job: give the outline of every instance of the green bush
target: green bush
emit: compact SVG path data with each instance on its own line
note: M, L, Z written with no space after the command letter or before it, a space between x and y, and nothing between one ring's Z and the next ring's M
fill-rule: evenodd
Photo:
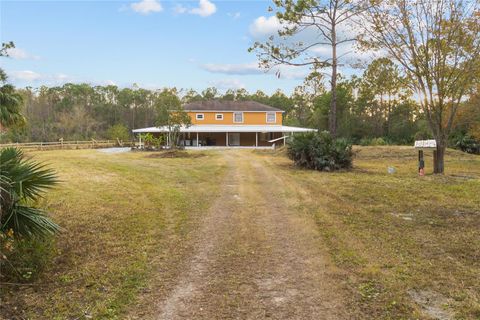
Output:
M347 169L352 167L353 158L352 145L344 139L333 139L329 133L325 131L323 132L312 132L294 135L288 144L287 151L288 157L293 160L296 166L323 171L332 171L342 169Z
M480 142L475 140L473 137L467 134L457 135L453 140L454 147L468 153L476 154L480 154Z
M151 133L147 133L141 136L143 141L144 141L145 149L150 150L155 148L156 149L161 149L161 148L164 143L164 141L163 136L160 136L156 137Z
M371 140L371 145L374 146L381 146L389 144L381 137L377 137L379 138L375 138Z
M388 143L384 138L380 137L376 138L362 138L359 143L362 146L379 146L388 145Z
M371 144L372 139L370 138L361 138L359 142L359 145L364 146L370 146Z
M51 243L52 235L59 230L59 226L51 220L44 211L34 206L45 191L55 186L58 182L55 172L41 164L25 157L22 150L15 148L0 149L0 268L1 272L0 279L9 279L15 281L30 281L38 274L49 259L48 253L51 252Z
M116 124L112 126L107 130L107 135L109 139L114 140L118 139L122 141L129 141L130 139L130 133L128 129L125 125L121 124Z
M10 230L6 233L0 232L0 253L3 255L0 258L0 267L2 271L1 279L4 281L25 282L32 282L39 276L46 266L50 263L52 258L55 253L54 242L52 237L32 238L22 238L9 236L14 233Z

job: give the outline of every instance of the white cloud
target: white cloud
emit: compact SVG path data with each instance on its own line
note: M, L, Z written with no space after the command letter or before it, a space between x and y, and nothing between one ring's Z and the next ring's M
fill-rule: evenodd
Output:
M309 69L304 67L293 66L287 65L280 65L272 68L269 72L274 74L283 79L294 79L303 80L309 73Z
M239 75L243 75L260 74L264 72L258 67L258 63L254 62L253 63L237 64L215 64L211 63L202 65L201 68L212 73L230 74Z
M202 17L207 17L214 14L217 10L217 9L215 4L208 0L199 0L199 4L198 7L192 8L186 7L180 4L175 5L173 8L174 13L177 14L183 14L187 13L190 14L198 15Z
M317 29L310 27L286 39L281 39L277 36L279 31L287 25L282 24L276 16L264 17L266 16L260 16L253 21L249 28L249 33L252 40L259 41L264 41L271 36L276 36L274 42L281 42L286 45L293 45L297 43L301 43L308 45L317 42L322 42L323 38ZM385 53L379 52L358 50L355 41L350 41L339 45L337 48L337 56L343 64L352 66L366 63L374 59L385 55ZM349 39L353 39L357 37L360 30L359 26L366 24L361 17L357 17L354 21L343 23L337 26L337 37L339 41ZM305 53L309 58L318 57L322 59L329 59L332 55L330 46L326 45L319 45L310 49Z
M270 74L274 74L284 79L303 79L308 73L308 69L300 67L284 65L278 65L267 71L259 67L257 62L251 62L253 63L235 64L215 64L211 63L202 65L201 68L209 72L214 73L232 75L249 75Z
M37 85L58 86L62 85L66 83L88 83L92 85L98 85L103 86L114 85L119 86L116 82L110 79L106 80L93 80L88 78L84 78L74 77L61 73L51 74L44 74L29 70L24 70L20 71L15 71L7 72L10 78L19 85Z
M384 53L370 50L366 51L362 51L357 48L352 44L345 44L337 47L337 57L348 63L365 62L369 62L377 58L384 56ZM317 56L322 59L326 59L332 56L331 47L327 46L319 46L311 49L310 51L314 53Z
M282 25L279 20L276 16L267 17L261 16L254 20L254 21L250 26L249 30L251 35L255 38L260 38L274 34L276 34L278 30L282 29Z
M245 88L245 86L240 80L236 79L220 79L222 80L218 80L210 81L209 83L210 85L222 90L233 89L238 89Z
M65 83L71 81L72 79L71 77L65 74L59 73L61 74L56 74L52 76L47 76L47 80L48 79L57 83Z
M140 2L132 3L130 6L132 10L138 13L145 15L149 14L153 12L160 12L164 9L163 8L159 1L155 0L141 0Z
M37 72L29 70L22 70L20 71L16 71L8 72L9 76L14 80L21 82L34 83L40 83L50 85L57 85L69 82L73 80L70 76L61 73L49 75L50 74L41 74Z
M39 60L40 58L39 56L33 55L20 48L18 48L14 47L16 48L11 48L7 50L7 54L12 58L18 60Z
M22 71L16 71L10 72L9 76L14 79L16 80L32 82L33 81L37 81L42 79L42 75L36 72L29 70L24 70Z
M206 17L211 15L215 13L217 10L216 5L208 0L199 0L199 7L189 10L189 13L198 15L202 17Z

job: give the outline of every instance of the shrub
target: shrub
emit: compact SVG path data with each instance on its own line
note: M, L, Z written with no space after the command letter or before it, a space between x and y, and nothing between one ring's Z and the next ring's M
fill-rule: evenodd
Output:
M362 138L359 143L362 146L379 146L388 145L388 143L384 138L380 137L376 138Z
M125 125L121 124L116 124L112 126L107 130L107 135L109 139L114 140L118 139L122 141L126 141L130 140L130 133L128 129Z
M58 181L54 172L43 165L26 158L21 150L16 148L5 148L0 150L0 269L2 273L0 277L20 281L28 281L35 277L48 260L52 235L59 230L59 226L49 219L46 213L34 206L43 193L54 186Z
M381 137L377 137L379 138L375 138L371 140L371 145L374 146L380 146L387 145L387 142Z
M344 139L333 139L329 133L325 131L323 132L312 132L294 135L288 144L287 151L288 157L293 160L296 166L323 171L331 171L351 168L353 159L352 145Z
M370 146L371 144L371 138L361 138L359 142L359 145L364 146Z
M149 150L153 150L155 148L160 150L164 142L163 136L156 137L151 133L147 133L141 136L144 142L145 148L145 149Z
M49 264L55 252L53 237L31 238L15 237L12 230L5 232L0 232L0 267L2 271L0 281L31 282L37 278L45 267Z
M475 140L473 137L467 134L463 134L458 136L454 138L454 147L463 151L464 152L475 154L480 154L480 142Z

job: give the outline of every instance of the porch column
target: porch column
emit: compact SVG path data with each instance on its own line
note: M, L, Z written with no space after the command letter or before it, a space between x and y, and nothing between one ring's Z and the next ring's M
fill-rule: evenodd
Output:
M255 147L258 147L258 132L255 133L256 137L255 135L256 140L255 143L256 141Z
M228 139L228 132L226 132L226 146L228 147L229 144Z
M142 149L143 149L142 146L142 134L139 134L139 148Z
M199 147L199 135L197 131L196 136L196 142L197 140L196 146Z

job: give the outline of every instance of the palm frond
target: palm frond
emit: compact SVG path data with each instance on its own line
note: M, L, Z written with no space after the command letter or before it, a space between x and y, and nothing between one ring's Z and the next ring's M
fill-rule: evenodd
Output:
M58 183L57 177L52 169L47 168L44 164L25 159L23 151L16 148L6 148L0 150L0 216L0 230L4 231L12 228L17 235L24 236L43 236L55 233L59 230L59 226L50 220L44 211L28 205L41 197L44 192Z
M43 192L51 188L58 183L55 173L52 169L48 169L44 164L34 162L30 160L25 160L24 157L23 151L16 148L6 148L0 151L0 175L6 177L5 183L2 187L5 189L10 188L10 192L14 193L14 197L25 200L34 200L39 197L40 197ZM11 181L7 184L6 182Z
M11 209L4 222L0 227L2 231L13 229L17 235L28 237L37 236L45 236L52 235L60 230L60 227L49 218L44 211L39 209L21 205L14 205Z

